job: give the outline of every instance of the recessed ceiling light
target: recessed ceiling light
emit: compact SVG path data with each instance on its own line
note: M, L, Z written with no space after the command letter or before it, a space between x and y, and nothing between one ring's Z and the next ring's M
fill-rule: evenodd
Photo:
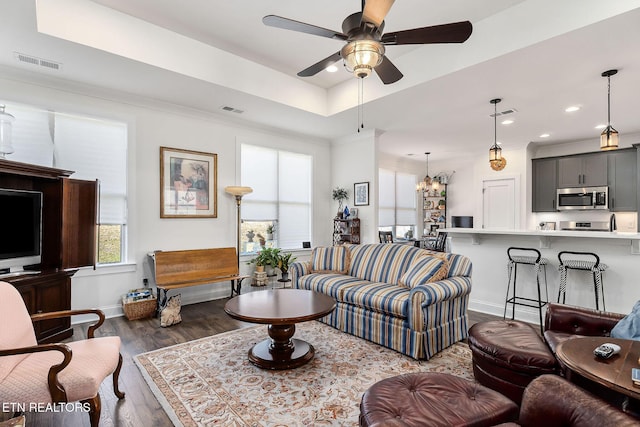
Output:
M570 106L565 109L565 112L574 112L580 110L580 106Z
M501 124L506 125L508 125L514 123L514 120L508 119L507 119L503 121L502 120Z
M327 70L325 71L332 73L333 73L338 71L338 67L335 65L331 65L325 69Z
M538 136L541 138L547 138L551 135L547 133L544 133Z
M604 124L600 124L596 126L595 125L595 129L602 129L606 128L606 125Z

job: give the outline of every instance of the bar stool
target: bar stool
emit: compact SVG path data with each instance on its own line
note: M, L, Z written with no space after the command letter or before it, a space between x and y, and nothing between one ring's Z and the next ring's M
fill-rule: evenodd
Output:
M593 278L596 310L599 310L599 294L602 294L602 300L603 310L606 310L602 277L602 273L609 267L605 264L600 262L600 258L597 254L589 252L563 251L558 253L560 278L560 282L557 302L560 303L561 296L563 305L566 299L566 293L567 271L570 269L586 271L591 271ZM578 259L567 258L567 255L579 255Z
M539 312L541 334L543 331L543 316L542 309L548 302L548 291L546 273L546 266L549 260L543 257L538 249L531 248L511 247L507 249L508 260L508 284L503 318L506 318L507 306L512 304L512 319L514 319L515 313L515 306L519 305L538 308ZM525 265L532 266L535 274L537 289L537 299L517 296L516 286L517 276L517 270L519 265ZM543 300L541 295L540 274L541 268L544 272L545 296L545 300ZM508 297L511 286L511 279L513 276L513 292L512 297Z

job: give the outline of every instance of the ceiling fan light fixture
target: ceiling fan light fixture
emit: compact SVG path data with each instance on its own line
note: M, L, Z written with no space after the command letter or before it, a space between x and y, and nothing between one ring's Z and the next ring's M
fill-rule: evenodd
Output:
M341 56L344 60L344 64L348 71L353 73L357 78L365 78L369 76L374 68L382 62L385 52L385 48L383 44L375 40L364 39L366 40L356 40L349 43L341 49Z
M610 113L610 77L616 74L619 70L614 69L603 72L601 75L603 77L607 77L608 83L607 99L608 99L607 106L608 104L608 116L607 125L601 134L600 139L600 149L604 151L613 150L617 149L619 145L619 133L611 126Z

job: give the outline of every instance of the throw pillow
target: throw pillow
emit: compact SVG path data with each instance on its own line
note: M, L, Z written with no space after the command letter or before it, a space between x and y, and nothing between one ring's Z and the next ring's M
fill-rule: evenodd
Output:
M411 288L431 282L439 281L447 277L448 269L448 263L441 258L432 256L425 256L417 259L412 262L407 270L401 277L399 281L400 285Z
M349 266L349 253L346 247L342 246L334 246L330 247L317 247L312 250L310 261L311 269L311 273L331 273L346 274Z
M182 320L180 312L181 308L181 294L179 294L169 298L165 306L161 310L161 316L160 323L161 327L167 327L181 322Z
M631 312L617 323L611 331L610 337L634 340L640 340L640 301L635 303L635 304Z

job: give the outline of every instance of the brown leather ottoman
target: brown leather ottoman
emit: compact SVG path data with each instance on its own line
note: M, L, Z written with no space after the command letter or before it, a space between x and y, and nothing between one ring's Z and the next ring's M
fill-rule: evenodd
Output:
M370 387L363 395L360 406L359 426L453 426L492 426L517 419L518 407L515 403L499 393L473 382L447 374L426 372L401 375L382 380Z
M469 346L472 351L472 361L475 379L480 383L507 396L519 405L521 401L523 391L530 382L537 377L544 374L559 374L557 361L545 342L533 327L523 322L511 320L498 320L477 323L470 328L468 340Z

